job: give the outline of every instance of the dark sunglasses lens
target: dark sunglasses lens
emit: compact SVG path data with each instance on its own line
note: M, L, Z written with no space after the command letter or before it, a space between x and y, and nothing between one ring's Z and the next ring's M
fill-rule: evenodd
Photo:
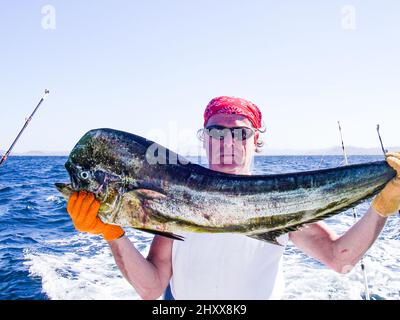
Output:
M254 135L254 133L253 129L245 127L229 128L217 126L213 126L205 129L205 133L211 137L215 139L223 140L229 134L236 139L240 140L244 140L248 139Z
M245 140L250 138L253 136L254 132L252 129L248 128L235 128L233 132L234 136L236 139Z
M210 127L205 129L206 134L215 139L217 139L221 140L225 138L230 131L228 128L212 127Z

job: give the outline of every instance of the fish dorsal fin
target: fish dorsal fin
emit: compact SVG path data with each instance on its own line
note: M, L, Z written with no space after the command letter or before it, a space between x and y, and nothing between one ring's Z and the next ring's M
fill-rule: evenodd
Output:
M169 238L175 240L183 241L184 239L184 237L168 232L164 232L155 230L151 230L142 228L134 228L143 232L151 233L152 234L161 236Z

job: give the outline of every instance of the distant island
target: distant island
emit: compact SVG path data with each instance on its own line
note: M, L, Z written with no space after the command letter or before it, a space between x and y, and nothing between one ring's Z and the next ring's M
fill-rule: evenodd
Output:
M266 146L262 148L262 152L256 155L264 156L297 155L295 156L306 155L343 155L342 147L334 147L318 149L301 149L271 148ZM68 156L70 151L47 151L33 150L26 152L14 152L10 155L15 156ZM349 155L382 155L382 150L379 148L370 148L354 147L350 146L346 148L346 153ZM179 151L178 153L184 156L198 156L196 153L197 148L189 148L191 149ZM387 149L390 151L400 151L400 147L388 147ZM0 156L5 154L6 151L0 149Z
M334 147L319 149L284 149L272 148L264 147L262 151L261 155L338 155L342 156L343 152L342 148L338 146L339 147ZM354 147L350 146L346 147L346 151L347 155L383 155L382 148L370 148ZM400 151L400 147L387 147L388 151Z
M12 151L11 156L68 156L70 152L66 151L39 151L31 150L33 151L23 152L13 152ZM4 155L6 151L2 150L0 150L0 156Z
M300 155L309 156L307 155L316 156L326 156L330 155L337 156L343 156L343 152L342 148L338 146L325 148L307 149L274 148L265 146L261 148L261 153L257 153L256 156L302 156ZM383 155L382 149L377 147L372 148L368 148L348 146L346 150L347 155ZM184 156L197 156L198 149L194 148L190 150L183 150L178 153ZM400 146L395 147L387 147L388 151L400 151ZM201 154L205 155L204 152Z

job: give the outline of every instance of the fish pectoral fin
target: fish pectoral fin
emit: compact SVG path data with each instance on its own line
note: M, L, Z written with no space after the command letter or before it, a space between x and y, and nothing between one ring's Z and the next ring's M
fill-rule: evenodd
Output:
M248 237L267 242L276 245L283 246L277 240L278 237L282 235L292 231L295 231L299 228L295 227L288 227L282 229L270 231L271 232L266 232L257 234L247 235Z
M319 216L304 222L296 223L290 226L288 226L284 228L262 233L247 235L249 237L260 240L268 242L272 244L279 245L281 245L277 240L278 237L282 235L287 233L296 231L298 230L307 224L314 223L332 216L338 212L334 211L327 214Z
M269 233L264 233L252 235L248 235L248 237L259 240L267 242L271 244L276 245L282 246L277 240L277 236L276 236L271 232L267 232Z
M137 194L142 196L143 198L151 200L152 199L161 199L166 197L166 195L161 193L160 192L149 189L139 188L141 189L136 189L133 191Z
M145 232L150 233L156 235L163 236L172 239L182 241L184 240L184 237L168 232L164 232L156 230L153 230L141 228L134 228L136 229Z

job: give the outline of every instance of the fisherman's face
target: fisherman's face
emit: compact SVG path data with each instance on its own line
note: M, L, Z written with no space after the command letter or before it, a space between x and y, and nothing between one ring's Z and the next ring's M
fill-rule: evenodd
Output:
M204 135L204 147L206 150L210 169L217 171L234 174L250 174L251 163L256 147L255 131L250 121L245 117L241 115L229 114L217 114L210 117L206 125L206 129ZM232 131L223 128L238 128ZM251 136L244 135L245 132L249 132Z

